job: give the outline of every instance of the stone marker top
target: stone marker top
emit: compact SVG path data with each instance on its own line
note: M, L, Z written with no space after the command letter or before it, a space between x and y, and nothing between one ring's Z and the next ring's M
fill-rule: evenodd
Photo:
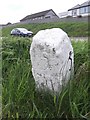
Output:
M51 47L55 47L56 48L61 41L62 43L62 38L64 42L67 42L71 40L67 37L67 34L61 29L59 28L51 28L53 29L48 29L39 31L34 37L34 39L33 37L34 43L38 44L42 44L42 45L46 43L46 45L49 45ZM67 41L66 37L67 38L69 39Z

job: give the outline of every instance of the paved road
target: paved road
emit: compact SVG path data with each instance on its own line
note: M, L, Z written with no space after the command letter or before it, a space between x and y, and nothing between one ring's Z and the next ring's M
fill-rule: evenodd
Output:
M88 41L88 37L71 37L69 38L73 41Z
M80 41L88 41L88 37L70 37L71 41L77 41L75 42ZM3 39L5 37L1 37L1 33L0 35L0 39Z

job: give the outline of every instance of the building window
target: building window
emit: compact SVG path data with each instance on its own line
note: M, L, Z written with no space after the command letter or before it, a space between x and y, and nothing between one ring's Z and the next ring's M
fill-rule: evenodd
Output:
M84 9L84 13L86 13L86 6Z
M82 7L84 8L80 8L80 14L88 13L89 10L87 9L90 7Z
M84 10L85 13L88 13L88 7L85 7Z
M90 13L90 6L88 6L88 13Z
M50 16L46 16L45 18L50 18Z
M80 8L80 14L83 14L84 12L84 8Z

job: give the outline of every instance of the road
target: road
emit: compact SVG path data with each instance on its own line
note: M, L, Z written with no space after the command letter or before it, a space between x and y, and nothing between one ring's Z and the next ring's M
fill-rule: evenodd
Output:
M70 37L71 41L88 41L88 37Z

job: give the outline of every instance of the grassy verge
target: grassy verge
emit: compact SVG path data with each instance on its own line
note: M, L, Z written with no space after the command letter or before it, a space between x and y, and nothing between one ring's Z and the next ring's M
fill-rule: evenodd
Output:
M72 37L79 36L84 37L88 36L89 33L87 32L89 32L88 27L88 23L86 22L79 22L81 23L77 22L71 22L73 23L65 22L57 22L55 23L47 23L37 24L39 23L35 24L36 23L32 24L21 24L9 27L3 28L2 30L2 34L3 36L7 36L10 35L10 32L13 28L18 27L23 27L28 29L29 30L33 31L35 35L39 30L50 28L56 28L54 27L59 28L60 28L64 30L69 36L74 36Z
M2 42L0 37L0 118L1 120L2 112L2 56L1 52L2 48Z
M74 48L75 58L75 72L74 79L69 82L65 88L63 88L61 93L59 93L58 97L57 95L53 95L49 93L43 91L38 93L35 89L35 83L32 75L31 68L31 64L30 59L29 52L31 41L31 39L29 38L10 37L8 38L3 38L2 45L2 96L2 106L3 118L11 119L9 118L15 119L15 118L19 119L24 118L24 119L39 118L65 118L67 119L72 118L70 119L77 118L86 118L86 119L90 118L90 81L88 76L89 70L88 71L89 60L88 51L89 53L90 49L88 49L88 42L73 42L72 44Z

